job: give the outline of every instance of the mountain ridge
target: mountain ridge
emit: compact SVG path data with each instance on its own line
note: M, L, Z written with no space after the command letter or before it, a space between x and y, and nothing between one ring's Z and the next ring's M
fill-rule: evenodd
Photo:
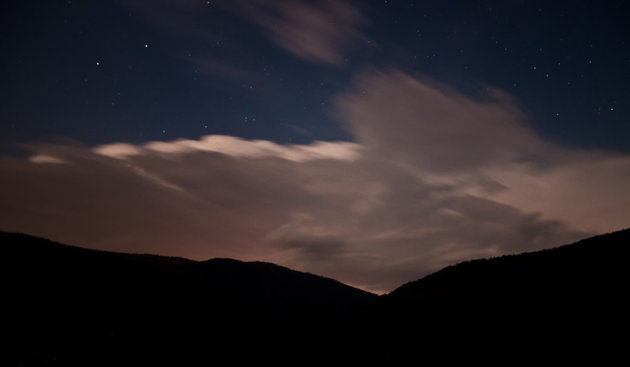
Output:
M232 258L219 257L202 260L194 260L182 257L159 255L147 253L130 253L88 248L66 244L44 238L17 232L7 232L0 230L0 235L6 242L8 236L16 239L20 237L27 241L21 243L22 248L19 250L42 251L46 252L52 249L40 248L35 248L34 245L55 246L63 250L78 251L95 254L101 254L109 256L116 256L133 258L133 257L158 260L186 264L212 264L225 263L235 265L239 265L248 264L252 266L256 266L281 269L287 271L309 275L332 281L363 292L373 294L373 293L349 285L332 278L312 273L295 270L284 266L269 262L257 260L253 261L245 261ZM23 245L31 245L25 249ZM16 252L10 255L17 255Z
M619 247L624 247L623 243L626 241L630 246L630 228L598 235L580 240L573 243L535 251L531 251L515 254L511 254L493 257L467 260L448 266L440 270L419 279L410 281L396 288L387 294L390 295L397 293L406 288L435 277L458 268L484 263L488 263L500 261L504 261L516 258L538 257L570 251L577 252L580 250L589 250L584 248L596 242L598 246L607 245L610 247L617 246L620 251L626 250ZM619 238L614 242L609 241L600 243L599 240L605 238L609 238L612 236ZM613 250L612 248L608 248L607 251Z
M324 337L333 328L350 323L348 315L377 296L329 278L299 272L270 263L219 259L200 261L147 255L127 254L79 248L25 235L0 232L0 239L5 257L12 260L4 265L5 279L10 279L6 291L9 313L14 316L7 330L12 336L13 365L112 365L128 359L129 364L178 364L184 360L191 364L201 361L221 361L225 363L250 363L280 346L290 348L284 355L272 357L282 364L288 364L315 344L336 351L352 326L341 328L332 338ZM239 345L250 349L251 353L239 353ZM321 363L323 357L315 357L311 363ZM108 356L98 361L94 359L104 353ZM209 344L213 353L205 355Z
M278 365L320 365L334 359L338 364L399 365L414 359L417 347L427 356L449 355L447 345L474 356L488 344L512 353L523 354L522 345L531 346L530 357L552 352L558 355L569 352L557 346L557 340L567 341L574 348L613 352L624 350L607 330L623 331L628 325L626 311L630 306L624 296L628 277L627 256L630 243L630 228L547 250L462 262L401 286L386 295L377 296L334 280L260 261L248 262L222 258L199 261L150 255L126 254L74 247L26 235L0 232L6 259L3 269L10 280L7 289L10 313L14 322L8 330L14 335L11 361L25 365L78 365L145 364L195 364L200 361L238 364L270 361Z

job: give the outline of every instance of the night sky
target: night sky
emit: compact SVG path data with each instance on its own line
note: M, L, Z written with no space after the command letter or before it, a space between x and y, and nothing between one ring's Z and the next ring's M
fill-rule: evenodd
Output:
M0 227L90 248L180 256L196 259L219 257L268 261L333 278L380 293L459 261L546 248L630 226L630 3L623 1L431 1L132 0L8 1L0 4Z

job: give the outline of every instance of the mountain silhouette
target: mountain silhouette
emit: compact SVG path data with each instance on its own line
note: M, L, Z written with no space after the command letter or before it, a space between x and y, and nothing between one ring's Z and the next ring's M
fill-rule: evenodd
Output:
M444 345L456 346L471 358L487 352L484 359L498 351L534 362L540 357L548 360L550 355L556 356L563 365L573 358L583 363L589 357L600 363L623 353L626 337L620 338L618 332L627 333L629 304L626 294L630 272L628 262L630 239L630 229L617 232L586 239L570 245L536 252L470 261L451 266L419 280L408 283L388 294L383 301L381 322L384 330L394 330L397 337L389 339L389 348L405 359L405 347L420 343L430 350L443 350ZM410 334L415 338L403 337Z
M347 315L378 296L345 285L334 280L292 270L268 263L258 262L246 263L228 259L215 259L203 262L149 255L135 255L91 250L68 246L20 234L0 233L5 259L10 259L5 268L12 279L8 296L12 315L15 361L26 365L61 365L180 364L185 361L191 364L204 361L238 364L261 360L275 361L284 364L319 348L334 352L345 336ZM300 364L313 364L321 360L321 355L316 354Z
M627 326L627 258L630 230L625 230L549 250L460 263L403 286L380 297L327 278L295 271L269 263L216 259L200 262L180 258L128 254L82 249L22 234L0 232L4 262L7 327L5 331L10 337L8 365L36 366L99 365L182 365L267 363L277 365L405 365L438 358L443 362L500 360L500 356L509 355L512 362L554 357L558 362L597 357L599 362L622 354L625 346Z

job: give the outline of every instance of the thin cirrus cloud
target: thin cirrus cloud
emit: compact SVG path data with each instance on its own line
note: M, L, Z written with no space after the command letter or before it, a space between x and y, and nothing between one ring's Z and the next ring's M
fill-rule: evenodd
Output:
M301 58L315 62L333 65L343 65L345 50L355 42L364 38L360 28L366 23L366 19L358 8L347 1L319 0L321 1L256 1L250 2L244 8L244 14L253 22L262 27L277 45Z
M264 260L331 277L376 292L383 292L461 260L534 250L562 244L593 234L623 228L630 213L627 189L630 185L630 157L622 154L562 147L544 140L526 125L526 117L510 97L492 88L474 98L431 80L395 70L372 70L358 77L354 85L335 99L335 113L354 138L355 142L320 142L304 145L283 145L268 141L216 136L139 144L114 143L96 147L33 145L34 157L55 157L28 161L2 157L0 169L6 179L0 182L0 198L7 209L0 214L4 229L27 232L70 243L103 249L157 253L201 259L220 256L251 260Z
M213 2L209 5L204 1L185 0L175 1L161 0L153 1L136 0L123 2L129 8L140 13L147 22L175 35L197 38L213 44L222 40L217 35L232 27L219 16L211 16L221 13L214 10L226 11L244 20L254 24L264 31L264 35L277 46L298 57L312 62L337 66L342 66L348 49L364 38L361 28L367 23L367 19L353 2L346 0L318 0L314 1L300 0L289 1L275 0L237 0L222 2ZM229 75L239 75L248 72L214 58L197 58L190 61L208 74L223 75L226 70Z

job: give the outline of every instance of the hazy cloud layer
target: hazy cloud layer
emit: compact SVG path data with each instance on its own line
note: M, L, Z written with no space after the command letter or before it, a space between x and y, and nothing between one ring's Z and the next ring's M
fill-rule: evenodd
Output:
M1 229L26 232L88 247L183 256L199 259L224 256L248 260L265 260L331 277L373 291L386 291L450 264L467 259L533 250L563 244L590 234L624 228L630 215L630 157L620 154L569 149L546 142L527 126L524 115L507 95L490 89L474 98L437 83L394 70L367 72L357 79L356 84L336 100L335 112L355 137L356 142L318 142L307 145L281 145L267 141L250 141L224 135L136 145L116 143L95 147L56 145L34 145L31 159L0 158Z

